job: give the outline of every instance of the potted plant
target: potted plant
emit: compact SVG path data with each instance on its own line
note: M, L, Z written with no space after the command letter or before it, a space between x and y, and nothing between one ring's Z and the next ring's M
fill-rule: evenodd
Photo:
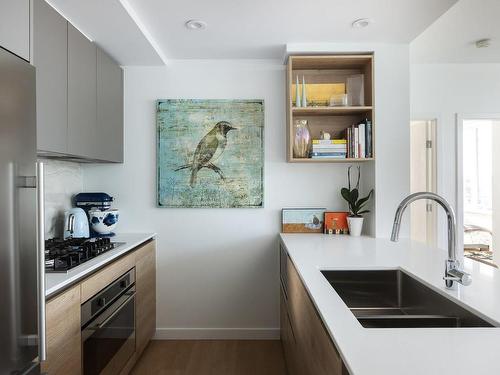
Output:
M351 178L350 174L352 166L349 166L348 171L348 187L341 188L341 196L348 202L349 210L349 214L347 218L350 236L360 236L364 219L362 215L369 212L370 210L364 209L370 198L373 193L373 189L369 192L367 196L363 198L359 198L360 166L357 167L358 173L355 187L351 190Z

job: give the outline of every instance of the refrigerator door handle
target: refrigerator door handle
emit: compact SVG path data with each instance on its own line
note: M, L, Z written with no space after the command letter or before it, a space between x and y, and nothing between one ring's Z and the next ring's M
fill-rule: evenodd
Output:
M45 283L45 242L44 235L45 231L44 224L44 166L42 162L37 162L36 186L37 186L37 249L38 271L38 321L39 353L39 360L41 362L46 360L46 336Z

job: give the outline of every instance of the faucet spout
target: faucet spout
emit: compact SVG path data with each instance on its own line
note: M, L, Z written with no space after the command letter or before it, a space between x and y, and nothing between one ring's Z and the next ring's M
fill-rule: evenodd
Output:
M460 264L457 258L456 241L456 218L454 210L448 202L442 197L434 193L428 192L417 192L406 197L399 205L396 211L391 236L391 241L398 242L401 222L403 214L409 204L415 201L423 199L431 200L439 204L445 211L447 216L448 232L448 258L446 262L445 279L446 286L449 288L453 287L454 281L460 282L464 285L469 285L471 281L470 275L460 270ZM461 274L457 276L459 272Z

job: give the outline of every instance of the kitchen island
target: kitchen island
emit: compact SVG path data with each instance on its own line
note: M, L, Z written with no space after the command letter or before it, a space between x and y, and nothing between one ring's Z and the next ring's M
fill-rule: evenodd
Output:
M333 236L318 234L280 234L281 248L286 252L323 325L343 363L344 372L351 375L450 374L500 374L500 362L497 358L500 345L500 329L484 327L472 328L364 328L320 271L325 270L388 270L400 269L432 289L470 311L496 327L500 326L500 273L498 269L485 264L466 259L463 268L472 275L473 281L470 286L459 285L456 290L445 289L443 278L446 252L406 240L395 243L388 240L365 237Z

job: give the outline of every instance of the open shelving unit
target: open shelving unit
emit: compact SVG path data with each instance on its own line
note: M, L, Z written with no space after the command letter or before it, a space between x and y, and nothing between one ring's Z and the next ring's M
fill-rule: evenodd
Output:
M364 53L360 54L317 55L313 56L295 55L289 56L287 67L287 88L286 92L287 110L287 124L286 128L287 144L287 162L318 163L364 162L375 160L374 138L375 140L374 105L373 62L373 54ZM372 158L363 158L325 159L297 158L293 155L294 131L295 120L307 120L313 139L318 139L321 130L331 133L336 138L352 125L360 122L366 119L370 120L372 124ZM293 92L297 76L300 80L305 76L306 88L308 84L345 84L348 76L363 74L364 78L364 106L319 106L295 107L293 101Z

